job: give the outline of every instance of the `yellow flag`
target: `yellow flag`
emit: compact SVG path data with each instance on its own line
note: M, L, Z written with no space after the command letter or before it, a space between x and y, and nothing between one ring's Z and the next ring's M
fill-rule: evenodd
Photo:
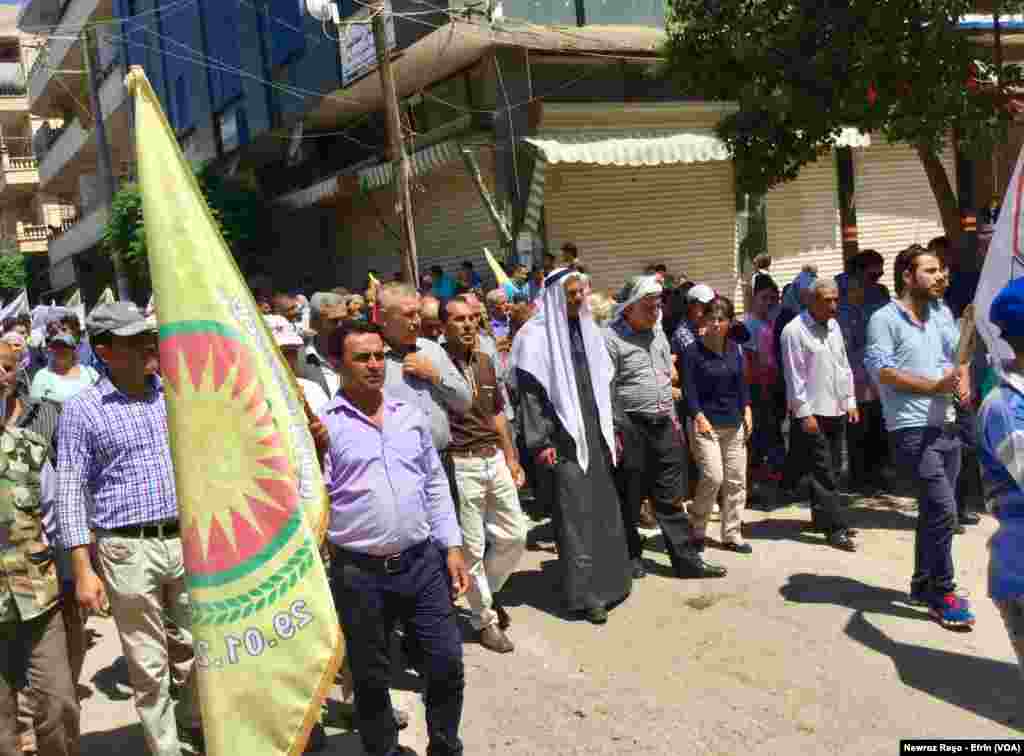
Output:
M153 289L159 304L161 370L164 382L198 669L207 756L272 756L301 754L341 660L342 637L318 547L327 511L326 493L297 386L235 264L141 67L133 67L125 82L135 97L135 128L139 178Z
M511 280L502 267L494 257L487 247L483 248L486 260L495 276L497 284L502 287Z

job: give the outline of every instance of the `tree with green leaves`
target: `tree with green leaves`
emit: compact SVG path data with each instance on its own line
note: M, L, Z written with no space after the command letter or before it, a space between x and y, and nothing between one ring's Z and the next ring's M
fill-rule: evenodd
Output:
M18 251L16 243L11 240L2 240L0 244L0 290L7 291L18 291L25 288L28 280L26 259L24 254Z
M247 267L241 263L253 256L259 257L259 245L269 213L265 200L251 177L227 178L217 175L207 165L196 173L200 188L226 242L242 268ZM121 263L129 276L136 291L148 289L149 270L141 193L137 184L131 183L122 187L114 197L110 216L103 232L102 247L107 255Z
M736 102L739 110L722 120L716 130L734 156L740 190L756 195L797 176L801 168L829 151L845 126L882 134L891 142L909 143L921 159L948 236L956 242L961 236L959 199L939 157L952 133L967 155L989 156L994 146L1005 141L1014 101L1011 91L1022 82L1020 66L1004 64L993 47L974 44L957 23L976 6L969 0L668 0L665 73L677 83L684 94L707 100Z

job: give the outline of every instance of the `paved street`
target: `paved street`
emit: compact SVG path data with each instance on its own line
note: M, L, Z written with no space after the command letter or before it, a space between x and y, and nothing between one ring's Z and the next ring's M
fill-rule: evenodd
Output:
M681 581L668 577L668 560L657 537L648 549L653 571L602 628L562 617L551 545L542 538L539 550L530 551L507 589L516 653L499 657L467 642L467 693L463 729L467 753L542 754L896 754L900 737L1015 737L1022 722L1020 677L999 615L985 595L986 543L995 526L991 517L956 540L954 551L961 583L974 600L979 623L973 633L957 634L939 628L923 610L903 603L911 566L915 514L908 499L885 499L856 507L852 522L861 531L862 552L850 555L824 546L806 529L810 513L798 507L746 514L746 533L756 552L748 557L712 550L709 555L730 567L729 577L716 581ZM84 703L84 756L144 753L116 635L111 622L92 620L100 636L87 661L83 681L93 693ZM395 701L413 715L402 741L425 754L425 726L413 675L400 679ZM356 734L331 727L329 754L356 756L362 753ZM332 720L341 723L343 711L331 706Z

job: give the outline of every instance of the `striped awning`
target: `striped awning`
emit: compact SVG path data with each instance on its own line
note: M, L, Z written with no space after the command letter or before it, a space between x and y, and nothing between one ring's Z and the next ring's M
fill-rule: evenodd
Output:
M460 159L459 144L454 140L449 140L425 148L416 152L410 156L412 175L419 175L426 174L437 168ZM357 173L360 183L364 189L371 190L385 186L392 182L394 173L393 162L388 162L362 169Z
M611 166L640 167L687 163L701 163L730 160L730 155L725 144L710 131L698 130L687 131L673 130L601 130L597 131L550 131L524 140L537 150L537 159L532 177L524 218L525 231L536 232L539 224L544 200L546 173L549 164L585 164ZM871 146L870 135L862 133L854 128L843 128L835 141L835 146L861 149Z
M334 197L339 191L339 179L353 176L353 168L348 168L316 183L277 198L275 203L295 209L309 207L321 201ZM413 175L421 175L461 158L457 140L449 140L425 148L414 153L410 157ZM362 168L354 171L360 185L365 191L374 190L390 184L393 179L393 164L389 162Z
M622 166L652 166L668 164L710 162L729 160L730 156L726 145L711 132L681 132L677 130L602 130L552 134L529 138L524 140L536 148L542 161L554 164L563 163L577 163Z

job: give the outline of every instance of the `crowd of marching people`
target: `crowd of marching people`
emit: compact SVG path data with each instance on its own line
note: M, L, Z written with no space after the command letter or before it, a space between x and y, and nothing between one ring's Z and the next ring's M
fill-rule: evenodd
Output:
M403 718L389 698L392 638L399 631L408 661L424 675L430 754L458 754L464 682L460 631L452 602L464 595L480 645L496 654L514 652L513 618L502 603L502 590L527 548L531 520L552 519L565 610L600 626L647 573L645 532L660 531L675 577L726 578L709 547L746 556L755 548L743 535L746 507L769 509L809 497L811 525L824 547L857 552L857 530L844 490L871 496L891 489L893 468L907 470L919 501L914 566L907 594L945 628L967 628L975 622L968 598L955 584L952 537L979 520L969 505L981 497L983 469L987 496L1004 525L993 544L993 592L1019 653L1024 653L1024 577L1012 523L1023 500L1024 292L1014 283L996 300L991 317L1017 352L1019 364L996 377L981 350L969 361L960 345L964 289L975 285L950 267L948 246L942 238L900 251L887 289L882 255L865 249L834 279L819 276L812 265L781 287L766 256L756 259L743 318L732 300L703 282L677 279L655 263L612 292L594 290L579 251L570 243L535 269L517 265L490 291L468 261L454 278L436 267L414 284L372 273L363 287L296 296L263 279L249 282L257 304L307 403L331 504L327 534L331 583L348 648L342 688L354 697L355 719L367 754L411 753L397 742ZM0 393L5 414L0 439L0 638L0 756L18 753L18 706L33 724L35 749L46 756L77 753L79 707L76 686L86 648L87 614L110 612L120 635L148 748L156 756L179 756L183 737L201 745L179 525L153 316L125 303L98 305L83 324L77 314L54 310L48 318L5 321L0 346Z

